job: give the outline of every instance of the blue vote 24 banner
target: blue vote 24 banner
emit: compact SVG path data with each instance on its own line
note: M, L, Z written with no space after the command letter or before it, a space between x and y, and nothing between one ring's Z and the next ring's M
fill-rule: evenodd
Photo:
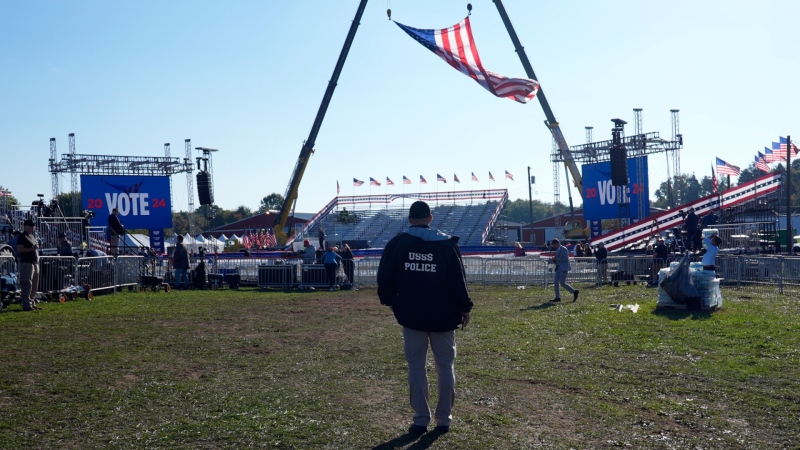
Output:
M105 221L114 208L118 208L120 221L126 229L155 229L172 228L172 217L170 193L170 178L166 176L132 176L110 175L81 175L81 191L83 210L94 211L95 217L93 225L106 225Z
M629 182L622 190L612 185L611 176L611 166L609 161L592 164L584 164L582 168L584 197L584 219L589 220L620 219L620 204L627 200L630 214L626 218L632 221L637 221L650 215L648 179L648 162L646 156L627 159L627 166ZM639 218L639 198L643 198L644 216ZM639 179L640 171L644 179ZM636 169L641 163L641 170Z

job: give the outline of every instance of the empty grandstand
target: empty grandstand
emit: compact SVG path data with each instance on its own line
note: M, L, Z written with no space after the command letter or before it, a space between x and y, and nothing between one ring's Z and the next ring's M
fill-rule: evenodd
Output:
M305 238L316 237L319 229L324 229L329 242L349 242L365 248L382 248L393 237L408 227L408 208L415 200L424 200L430 205L433 217L432 227L455 236L459 236L461 245L484 245L488 239L508 201L508 194L506 189L488 190L460 191L436 193L417 193L336 197L309 221L300 233L296 234L292 241L300 241Z

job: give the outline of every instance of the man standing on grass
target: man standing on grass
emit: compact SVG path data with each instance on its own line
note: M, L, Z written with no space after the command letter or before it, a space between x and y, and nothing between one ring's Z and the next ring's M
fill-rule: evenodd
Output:
M35 223L30 219L25 219L23 228L24 232L20 234L17 243L17 254L19 255L20 265L21 303L24 311L33 311L42 308L37 306L34 298L37 294L39 278L39 257L38 252L39 246L34 235L34 231Z
M190 286L190 282L188 274L188 270L190 269L190 260L189 255L184 243L184 238L182 235L178 234L176 238L176 244L171 259L175 272L175 288L179 289L182 287L187 290Z
M420 434L426 432L431 419L426 368L428 345L432 350L436 369L439 395L434 415L437 433L449 432L455 396L454 360L456 355L455 330L461 325L462 329L468 325L473 304L467 289L466 278L457 238L429 228L432 218L429 206L423 200L411 204L408 220L411 226L407 231L396 236L385 246L377 273L378 293L381 303L391 308L399 324L403 326L404 351L408 366L408 379L411 405L414 410L413 422L408 432Z
M554 277L555 298L550 302L560 302L560 287L564 287L569 292L573 295L573 301L577 300L579 292L566 283L567 273L572 269L569 260L569 252L566 247L562 246L557 238L552 240L551 248L556 251L555 257L554 255L551 261L555 264Z

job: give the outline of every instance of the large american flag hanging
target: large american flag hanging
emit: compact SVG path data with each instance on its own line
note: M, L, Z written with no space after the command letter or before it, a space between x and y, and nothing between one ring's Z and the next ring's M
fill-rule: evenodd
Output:
M415 40L436 54L457 70L470 77L497 97L502 97L511 99L521 103L526 103L534 98L539 88L539 84L536 80L521 78L508 78L487 70L483 67L472 35L469 16L461 22L449 28L437 30L429 29L418 29L394 22Z

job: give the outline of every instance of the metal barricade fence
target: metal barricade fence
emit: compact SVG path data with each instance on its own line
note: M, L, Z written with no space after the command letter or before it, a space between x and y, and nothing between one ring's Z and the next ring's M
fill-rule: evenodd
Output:
M39 256L39 275L38 292L48 293L60 291L66 287L76 284L75 277L77 260L73 257L67 256Z
M354 284L357 286L377 286L377 272L380 260L380 258L374 258L367 257L355 260L354 275Z
M472 271L477 268L482 274L481 284L533 285L546 285L549 278L551 283L553 275L549 270L547 260L541 259L511 259L489 258L464 258L465 270L468 265ZM471 281L468 274L467 281Z
M16 259L12 256L0 255L0 275L4 275L17 274L17 268Z
M113 289L115 285L114 281L115 275L114 267L115 263L113 256L103 256L99 257L82 257L77 260L77 264L75 280L76 285L90 284L93 290Z
M298 269L302 265L295 260L286 261L282 264L278 263L260 265L257 269L258 273L257 287L273 287L285 289L290 289L298 284Z
M324 264L304 264L300 266L300 282L299 287L302 289L307 288L328 287L329 285L327 278L326 270Z
M114 265L115 273L115 278L114 282L116 287L134 286L139 283L141 275L145 272L146 262L145 258L141 256L119 256L115 261Z

